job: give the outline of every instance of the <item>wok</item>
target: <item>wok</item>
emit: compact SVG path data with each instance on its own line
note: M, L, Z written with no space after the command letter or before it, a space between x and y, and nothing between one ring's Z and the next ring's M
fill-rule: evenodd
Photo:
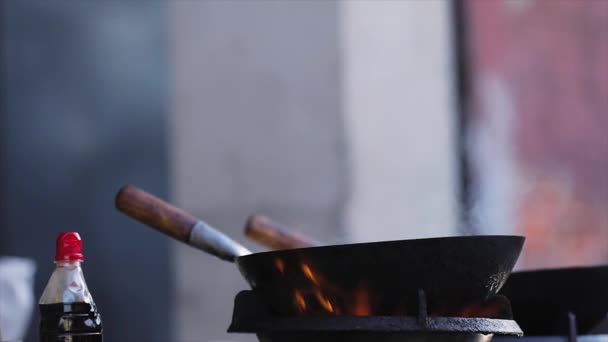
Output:
M607 322L608 298L608 265L600 265L596 266L590 266L533 270L514 272L500 292L510 299L514 316L528 336L545 335L567 334L569 326L567 319L569 313L575 314L579 332L586 334L593 334L593 328L602 322Z
M314 314L379 315L404 315L415 311L420 290L425 292L431 314L434 308L449 305L456 306L471 302L481 302L495 295L506 281L518 257L525 238L518 236L466 236L349 244L253 253L197 218L131 185L126 185L116 195L116 206L119 210L165 234L227 261L235 262L239 270L252 288L258 292L275 313L286 315Z

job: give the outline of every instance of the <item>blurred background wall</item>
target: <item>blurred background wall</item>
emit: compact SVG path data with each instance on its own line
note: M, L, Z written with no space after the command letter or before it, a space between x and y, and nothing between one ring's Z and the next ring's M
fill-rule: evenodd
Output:
M347 134L345 143L349 150L350 194L344 216L349 239L355 241L369 241L452 235L458 233L459 157L456 105L454 52L451 38L453 22L450 3L443 1L397 1L380 3L361 1L339 2L339 14L342 78L341 82L344 124Z
M519 268L605 263L608 259L608 179L607 73L608 3L600 1L576 2L552 0L488 1L185 1L72 3L74 2L2 1L2 106L0 126L0 254L31 256L38 262L37 297L50 275L55 234L62 229L78 229L85 238L87 279L105 318L108 340L153 341L254 341L252 336L226 334L235 293L247 287L234 266L172 241L115 212L112 197L123 183L132 183L172 201L258 251L265 249L246 241L241 230L248 214L262 212L305 234L328 243L471 234L523 234L529 236ZM34 341L34 324L28 341Z
M528 238L519 264L526 268L569 266L603 263L608 257L608 1L483 1L467 0L463 6L468 31L467 58L470 68L470 153L476 185L473 207L481 232L523 234Z
M246 217L253 212L263 212L291 224L320 239L329 240L342 233L341 221L348 180L340 95L340 62L336 4L331 2L208 2L171 2L171 49L172 71L171 162L173 192L176 203L244 242L243 228ZM248 287L235 266L181 245L175 245L174 266L176 273L177 341L222 340L255 340L254 336L229 336L225 332L231 317L234 294ZM249 243L251 249L264 250Z
M244 219L252 212L263 212L319 240L330 243L451 235L457 234L457 149L455 143L452 52L450 42L450 9L447 2L386 2L379 6L372 2L175 2L171 3L171 48L172 72L171 151L172 181L176 203L242 240ZM236 340L224 332L231 317L233 296L247 286L233 265L209 257L196 250L176 244L177 332L178 341ZM239 336L238 340L254 340L253 336Z
M1 33L2 87L0 129L0 254L32 257L38 266L35 282L35 294L38 299L52 272L57 232L75 230L82 234L86 261L83 266L87 281L103 316L107 341L167 341L173 338L170 298L173 280L170 268L170 251L167 239L133 224L113 209L113 196L122 184L134 182L162 196L168 195L168 149L167 128L168 102L166 24L166 4L159 2L81 2L24 0L1 2ZM28 341L37 341L37 315L31 325Z

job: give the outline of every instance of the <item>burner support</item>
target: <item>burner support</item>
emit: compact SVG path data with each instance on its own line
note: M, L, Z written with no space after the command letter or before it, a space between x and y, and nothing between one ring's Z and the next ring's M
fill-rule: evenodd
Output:
M503 335L522 336L523 333L516 322L511 319L444 317L432 317L428 314L426 296L424 290L419 290L418 301L418 316L293 316L289 317L273 315L255 292L250 290L241 292L236 296L232 322L227 332L248 333L256 333L262 342L291 341L309 341L313 340L318 342L331 341L411 341L415 342L432 341L481 342L490 341L494 334ZM508 307L506 312L511 312Z

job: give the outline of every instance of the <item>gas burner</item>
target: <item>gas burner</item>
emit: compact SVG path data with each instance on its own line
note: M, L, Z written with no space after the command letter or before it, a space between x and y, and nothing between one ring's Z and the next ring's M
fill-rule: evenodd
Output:
M608 266L565 268L518 272L513 273L500 293L510 298L515 318L525 332L525 336L520 339L496 338L501 342L608 342L608 275Z
M435 317L428 314L425 292L420 289L418 299L418 316L274 316L255 291L242 291L236 296L232 323L227 332L240 333L255 333L261 342L298 342L302 341L331 342L341 341L360 342L369 341L406 342L440 341L469 342L486 342L491 340L494 334L500 335L521 336L522 332L517 323L512 320L508 300L501 296L493 303L501 303L500 318Z
M577 318L575 314L570 312L563 317L567 317L567 322L562 323L568 328L567 333L563 335L547 336L526 336L520 339L508 337L497 338L497 342L608 342L608 315L592 329L583 335L579 335L577 327Z

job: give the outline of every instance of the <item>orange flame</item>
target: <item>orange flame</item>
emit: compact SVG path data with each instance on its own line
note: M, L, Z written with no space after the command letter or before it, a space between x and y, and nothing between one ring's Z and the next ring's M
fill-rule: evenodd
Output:
M457 313L457 317L466 317L499 318L500 314L502 310L505 306L504 300L501 299L501 296L497 296L492 299L486 302L476 303L471 303L467 305L460 309Z
M372 315L372 307L370 299L369 291L366 284L361 284L355 292L354 297L354 306L352 311L352 315L357 316L368 316Z
M297 310L302 313L306 311L307 307L306 302L300 291L296 290L294 292L294 300Z
M315 285L319 285L319 282L313 273L309 265L308 265L304 263L301 266L302 271L306 277L312 281Z
M373 292L366 282L362 282L356 287L347 289L341 288L327 279L321 274L316 273L309 263L300 263L299 267L287 267L284 260L277 258L275 262L275 267L282 275L291 276L298 276L288 272L297 272L304 281L299 288L293 291L293 303L295 312L300 314L323 315L342 315L357 316L390 315L400 316L411 314L407 308L404 302L388 302L382 298L382 294ZM498 318L505 305L503 301L494 299L487 302L469 303L465 305L449 304L433 306L428 314L433 317L475 317Z
M279 272L283 275L284 275L285 271L285 264L283 260L279 258L275 258L275 266Z
M337 315L344 313L350 315L356 315L363 316L372 314L371 304L369 300L368 290L366 286L359 287L356 292L342 290L333 285L315 273L308 263L301 263L300 268L306 279L310 280L310 287L306 291L310 296L304 296L302 291L307 288L297 290L293 296L300 296L303 301L309 300L316 301L319 305L308 302L306 307L309 309L305 312L319 314L318 310L322 310L322 313L329 313ZM298 305L297 310L302 313L301 308L301 304L295 304ZM300 302L300 299L295 300Z
M321 290L316 290L315 293L315 295L319 303L327 312L332 313L334 312L334 309L332 303L319 291Z

